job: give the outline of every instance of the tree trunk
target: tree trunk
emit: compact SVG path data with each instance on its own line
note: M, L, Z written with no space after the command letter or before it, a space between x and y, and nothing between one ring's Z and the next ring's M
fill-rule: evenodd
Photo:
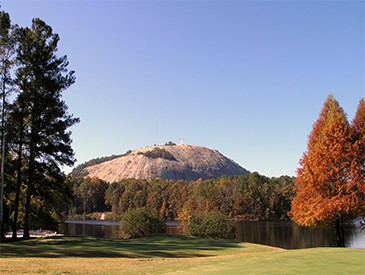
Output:
M337 247L345 247L345 242L344 227L343 218L342 216L338 216L335 221L336 235Z
M6 133L5 128L5 115L6 93L6 81L5 83L6 75L6 70L5 68L4 73L4 74L2 78L2 100L1 121L1 169L0 196L0 242L2 242L5 237L4 232L4 182L5 170L4 172L5 164L5 137Z
M17 239L17 230L18 214L19 210L20 190L22 177L21 179L22 158L22 154L23 138L23 133L24 123L23 118L22 116L20 123L20 127L19 134L20 132L19 141L18 161L17 174L17 180L16 193L15 200L14 205L15 203L14 210L14 216L12 232L13 231L12 239L15 240Z
M1 177L0 196L0 242L3 242L4 238L5 240L4 229L4 180L5 170L4 172L5 164L5 132L3 129L1 147L2 151L1 156Z
M25 240L30 238L29 230L29 226L30 212L31 204L30 206L31 199L33 180L33 175L35 171L35 149L34 140L31 136L30 147L29 167L28 171L27 190L26 202L25 209L24 230L23 240L24 238Z

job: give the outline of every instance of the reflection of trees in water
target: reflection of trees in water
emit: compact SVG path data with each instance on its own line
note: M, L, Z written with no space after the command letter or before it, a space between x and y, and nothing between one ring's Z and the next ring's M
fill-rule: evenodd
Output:
M315 229L300 227L294 223L289 221L271 221L267 222L263 221L256 221L254 222L241 222L237 223L237 228L236 239L240 241L256 243L291 249L307 248L312 247L336 247L336 240L333 228L326 229L316 228ZM102 225L82 224L64 224L61 230L66 236L88 236L102 238L120 238L119 233L119 226L115 225ZM365 232L360 232L360 224L359 220L356 224L348 228L346 237L348 246L353 247L365 247ZM173 235L182 234L179 231L179 225L175 222L168 222L167 227L166 234Z
M312 229L299 227L294 223L289 221L275 222L242 222L237 224L237 235L240 241L257 243L280 247L288 249L301 248L324 246L336 246L336 240L331 230L321 229Z
M60 230L64 235L69 236L81 236L101 238L111 239L115 239L120 238L120 231L119 226L113 225L101 225L87 224L73 223L71 224L63 224L61 229Z

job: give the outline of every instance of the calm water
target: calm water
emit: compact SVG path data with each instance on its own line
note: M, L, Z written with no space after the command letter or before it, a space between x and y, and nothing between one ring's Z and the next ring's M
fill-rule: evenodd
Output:
M288 221L281 221L279 222L243 222L237 223L237 240L245 242L249 242L269 245L289 249L293 249L315 247L325 247L336 246L336 240L333 230L315 229L311 229L299 227L295 223ZM67 236L87 236L103 238L119 238L119 222L113 221L96 221L74 220L68 220L62 226L60 231ZM347 229L346 242L346 246L354 248L365 248L365 232L360 232L359 224ZM175 222L167 222L167 234L174 235L179 234L178 227L179 223Z

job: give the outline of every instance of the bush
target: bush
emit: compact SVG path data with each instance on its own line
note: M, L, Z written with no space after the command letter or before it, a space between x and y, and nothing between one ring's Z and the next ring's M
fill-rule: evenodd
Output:
M121 231L121 237L125 239L140 237L145 236L149 236L153 234L156 234L165 232L165 223L159 219L157 215L152 214L146 207L141 208L129 209L122 217L120 229Z
M189 221L188 228L188 234L193 236L197 236L205 238L215 238L230 239L234 239L236 230L235 222L230 220L224 215L218 212L211 212L205 215L197 216L192 216Z
M169 141L165 143L165 146L176 146L176 143L172 142L173 141Z
M166 150L158 147L156 147L149 151L145 152L144 155L146 157L155 159L159 158L176 161L175 157L172 154Z

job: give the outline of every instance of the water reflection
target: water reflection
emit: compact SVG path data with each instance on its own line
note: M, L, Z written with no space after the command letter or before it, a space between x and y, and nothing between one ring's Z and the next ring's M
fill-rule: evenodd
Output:
M81 236L101 238L111 239L116 238L120 238L119 231L119 225L112 224L108 223L102 224L101 223L95 224L89 222L85 223L81 220L77 220L79 221L74 221L70 223L67 222L62 225L59 231L66 236Z
M237 239L244 242L250 242L257 243L290 249L316 247L327 247L336 246L336 241L335 236L331 230L319 229L311 229L300 227L294 223L289 221L284 221L282 222L243 222L237 223Z
M327 229L311 229L300 227L294 223L289 221L285 221L275 222L272 221L268 222L241 222L237 223L237 241L257 243L290 249L294 249L316 247L336 247L336 240L333 230ZM118 222L112 221L95 221L97 224L92 221L72 220L74 221L67 221L60 229L63 234L67 236L88 236L102 238L120 238ZM346 240L347 240L346 246L356 248L365 248L365 233L361 231L358 225L347 230ZM181 234L178 229L179 222L168 222L166 234L173 235Z
M352 227L347 231L350 232L345 237L346 246L348 247L359 248L365 248L365 231L361 231L361 225L359 220L357 220Z

